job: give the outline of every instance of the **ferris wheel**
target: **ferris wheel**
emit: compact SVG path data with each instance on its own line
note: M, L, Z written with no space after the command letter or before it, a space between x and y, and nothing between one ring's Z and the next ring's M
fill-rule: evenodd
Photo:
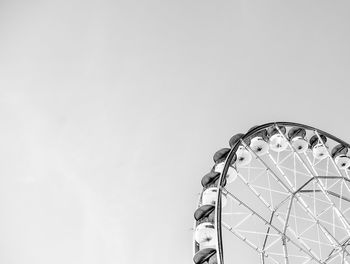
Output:
M212 169L200 180L203 188L199 198L198 207L194 214L194 219L193 260L195 264L230 264L237 263L237 252L233 246L240 240L256 253L256 263L269 264L300 264L304 263L333 264L350 264L350 168L349 144L326 132L307 125L288 122L274 122L253 127L247 133L234 135L229 142L230 148L223 148L216 152L213 158L215 163Z

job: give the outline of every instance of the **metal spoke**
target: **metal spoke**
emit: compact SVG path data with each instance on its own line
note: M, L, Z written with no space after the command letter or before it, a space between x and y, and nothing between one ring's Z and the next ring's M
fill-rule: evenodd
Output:
M283 237L288 240L288 242L292 244L315 261L318 263L323 264L317 257L313 254L311 249L306 250L302 247L298 245L300 244L296 242L287 235L283 233L283 230L281 230L270 222L271 221L267 220L250 207L245 203L233 194L223 188L223 193L224 193L232 198L241 206L243 206L250 211L259 219L266 225L270 227L277 233Z
M271 155L269 155L269 158L273 160L272 161L280 173L283 177L283 178L288 184L289 185L285 184L283 180L279 178L277 174L271 170L267 164L258 156L256 155L244 141L241 141L242 145L247 149L249 150L251 154L255 156L266 168L275 178L277 182L281 184L286 190L288 192L295 197L296 201L314 221L317 225L319 225L323 233L328 240L332 245L334 247L339 247L339 243L336 239L320 222L307 205L307 204L300 196L293 185L286 176L283 171L278 165ZM300 240L303 244L307 245L306 241ZM293 230L292 232L297 236L295 232ZM287 229L291 231L290 227Z

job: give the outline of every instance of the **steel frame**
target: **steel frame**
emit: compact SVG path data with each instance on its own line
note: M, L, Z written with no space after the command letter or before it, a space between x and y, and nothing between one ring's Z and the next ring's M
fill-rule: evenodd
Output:
M267 220L261 216L237 197L230 193L223 187L223 183L232 160L240 144L244 145L256 158L260 158L244 143L246 139L260 130L274 125L285 138L284 134L279 130L279 126L292 126L314 131L320 140L320 134L324 135L336 142L344 145L350 149L349 144L334 136L324 131L306 125L289 122L276 122L272 123L267 123L256 127L250 130L232 147L230 152L226 159L224 169L220 176L217 188L216 207L215 214L217 238L218 264L224 264L223 254L222 227L226 228L237 237L256 250L261 256L261 262L265 263L266 254L264 248L260 249L250 242L228 225L222 222L222 218L221 195L224 193L231 197L246 208L251 210L252 214L258 217L267 225L266 237L272 229L282 236L285 264L289 264L287 248L285 240L297 247L310 258L305 263L312 260L324 264L338 256L342 259L342 263L348 263L344 257L350 253L345 249L349 241L341 243L337 240L318 219L317 217L307 205L300 194L304 191L301 187L297 191L285 176L281 167L276 162L275 166L280 175L278 175L271 170L270 173L275 179L289 194L288 198L284 202L289 201L286 219L277 214L273 207L266 201L259 194L247 181L246 184L251 191L256 195L271 212L271 219ZM324 261L320 260L311 249L307 249L307 244L303 239L299 239L301 245L290 238L286 233L297 234L288 225L289 218L291 214L293 203L297 203L314 221L317 226L328 240L330 244L334 246L334 249ZM320 179L322 179L314 169L310 160L306 158L307 164L305 161L287 140L289 147L302 163L309 173L311 180L304 185L314 182L318 185L319 190L330 203L334 212L336 212L345 230L350 234L350 224L344 215L332 200L330 196L335 196L344 201L350 200L342 195L328 192ZM345 177L338 168L339 180L343 181L346 187L349 188L346 182L350 182L350 178L347 171ZM279 219L283 224L283 230L279 230L272 223L273 218ZM329 159L334 163L333 158ZM242 177L238 177L242 180Z
M327 230L323 225L321 225L317 218L307 206L305 201L298 195L299 191L289 189L294 187L293 186L274 160L275 165L280 171L284 178L288 184L283 183L283 179L280 179L277 174L270 169L263 160L252 151L249 146L248 146L242 141L240 142L250 151L252 155L254 155L256 159L258 159L275 178L278 183L290 194L290 203L288 207L288 213L286 219L278 217L284 225L284 231L281 235L286 235L287 228L295 235L297 236L295 231L287 227L288 223L288 219L290 215L291 209L291 205L294 198L296 201L313 219L315 224L319 226L324 234L330 241L334 246L339 243ZM271 207L262 197L251 185L247 184L248 188L256 195L258 199L262 200L265 205L266 205L268 209L272 210ZM300 238L301 243L308 249L311 254L315 257L315 255L304 240ZM288 263L288 257L285 253L286 264ZM286 247L284 243L284 249L286 253ZM271 160L273 158L270 156ZM275 212L274 210L271 212Z

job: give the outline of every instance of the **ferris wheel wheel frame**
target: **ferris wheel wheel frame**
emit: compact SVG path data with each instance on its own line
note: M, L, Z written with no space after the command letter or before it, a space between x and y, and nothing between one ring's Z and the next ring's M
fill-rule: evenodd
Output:
M300 136L300 132L298 129L310 130L314 131L319 141L318 142L322 141L322 146L325 147L324 141L324 137L331 139L346 148L350 148L350 144L325 131L306 125L298 123L281 121L282 122L272 122L253 127L244 134L239 134L234 138L230 140L230 144L231 148L221 165L220 174L216 188L217 189L214 205L215 203L215 223L216 235L217 236L215 240L217 253L217 264L224 264L223 240L222 235L221 216L222 218L221 210L222 212L223 195L222 188L226 183L226 179L228 172L232 170L232 166L233 160L237 158L236 154L241 145L248 146L252 136L264 129L273 128L274 131L272 136L285 134L285 131L281 132L280 128L286 126L297 128L294 138L289 137L290 143L286 137L284 138L288 142L280 142L284 139L280 137L276 137L277 143L272 148L272 150L278 151L285 148L284 144L288 144L294 150L297 155L305 150L305 142L303 142L303 136ZM344 157L341 152L335 159L338 165L338 161L344 167L350 164L350 160ZM249 160L249 156L245 153L244 158ZM194 254L196 250L194 245ZM323 153L319 158L322 158Z

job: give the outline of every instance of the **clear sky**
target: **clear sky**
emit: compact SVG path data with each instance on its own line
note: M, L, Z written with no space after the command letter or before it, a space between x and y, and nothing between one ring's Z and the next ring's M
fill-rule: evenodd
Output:
M349 142L350 54L350 1L215 1L211 0L145 1L66 0L60 1L10 1L0 0L0 262L6 264L130 264L134 263L157 264L192 263L192 224L201 178L212 166L212 155L217 149L227 146L230 135L245 131L254 125L275 120L294 121L319 127ZM251 251L238 251L245 260Z

